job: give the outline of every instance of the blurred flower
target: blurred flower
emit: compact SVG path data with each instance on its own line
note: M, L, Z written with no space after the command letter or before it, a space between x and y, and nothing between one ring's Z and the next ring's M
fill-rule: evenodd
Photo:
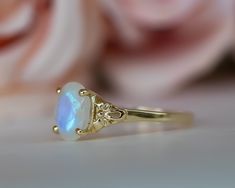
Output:
M63 79L67 74L71 75L71 70L74 70L74 63L76 63L76 70L85 71L85 66L81 63L84 61L88 62L92 60L92 54L95 54L101 43L100 41L99 28L100 26L95 2L76 0L68 0L70 1L59 0L0 0L0 7L0 73L1 77L0 82L0 88L4 91L9 87L32 84L37 84L37 87L50 84ZM80 73L76 72L77 76ZM96 32L93 32L95 28Z
M152 97L158 95L165 94L182 86L192 80L207 73L214 68L221 58L231 45L233 35L234 19L233 0L209 0L205 1L201 0L147 0L143 1L129 0L101 0L103 9L106 13L107 23L109 30L109 44L106 51L105 58L105 66L106 72L116 88L126 94L133 97Z

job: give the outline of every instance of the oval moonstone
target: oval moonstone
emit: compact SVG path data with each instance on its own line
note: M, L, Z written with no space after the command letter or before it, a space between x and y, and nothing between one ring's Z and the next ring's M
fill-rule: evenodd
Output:
M86 96L81 96L79 95L79 91L84 88L81 84L73 82L69 82L71 83L66 84L61 90L58 101L58 103L56 111L56 122L59 129L60 134L64 139L69 140L76 140L80 137L75 132L77 128L81 129L82 130L86 129L90 120L91 102L90 98Z

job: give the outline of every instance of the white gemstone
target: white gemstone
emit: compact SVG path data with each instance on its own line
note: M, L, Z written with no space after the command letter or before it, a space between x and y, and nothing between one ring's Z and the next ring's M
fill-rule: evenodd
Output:
M59 128L59 131L62 137L67 140L76 140L80 137L75 132L77 128L81 129L82 130L86 129L90 120L91 105L91 101L89 97L85 96L81 96L79 95L79 91L84 88L81 84L73 82L70 82L63 87L60 93L60 94L56 111L56 122Z

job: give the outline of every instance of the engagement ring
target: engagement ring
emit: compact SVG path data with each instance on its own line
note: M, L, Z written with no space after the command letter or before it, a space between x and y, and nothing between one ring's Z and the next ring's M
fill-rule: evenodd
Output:
M96 93L83 87L80 83L70 82L62 88L56 89L59 96L58 102L56 110L56 124L53 128L54 133L60 134L64 139L69 140L78 140L82 136L98 132L99 131L104 128L115 124L127 122L135 122L146 121L161 124L169 123L174 124L191 125L193 121L193 116L191 113L175 112L160 110L132 109L121 108L111 103L106 101Z

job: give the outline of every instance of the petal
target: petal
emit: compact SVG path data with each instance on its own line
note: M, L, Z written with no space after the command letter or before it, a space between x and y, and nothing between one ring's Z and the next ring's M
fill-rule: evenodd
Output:
M205 7L201 13L201 14L189 20L172 32L172 36L164 39L162 33L155 32L157 40L149 41L151 45L142 48L138 46L129 50L124 47L115 49L107 54L105 61L105 68L110 80L120 91L130 97L145 98L165 95L177 89L190 81L199 77L207 73L213 69L219 61L219 60L227 51L231 45L231 40L233 35L234 19L232 15L232 6L226 3L221 6L222 2Z

